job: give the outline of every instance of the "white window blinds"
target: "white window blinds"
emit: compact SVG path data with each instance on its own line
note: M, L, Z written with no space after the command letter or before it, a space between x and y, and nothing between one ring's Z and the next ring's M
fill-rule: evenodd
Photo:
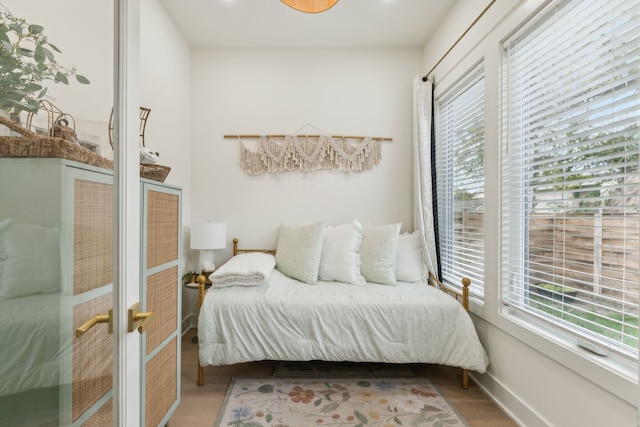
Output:
M640 3L636 0L575 0L554 3L530 25L506 42L503 81L503 114L505 129L502 163L502 302L517 310L523 310L581 338L632 357L638 356L639 223L640 35Z
M483 295L484 271L484 154L485 102L484 71L482 67L478 67L458 85L436 101L436 166L438 227L441 267L443 279L459 285L461 277L468 277L472 283L470 290L472 295L481 299Z

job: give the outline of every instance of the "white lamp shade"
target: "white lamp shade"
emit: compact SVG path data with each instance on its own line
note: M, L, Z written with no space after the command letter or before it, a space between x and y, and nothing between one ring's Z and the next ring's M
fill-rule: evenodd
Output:
M190 243L191 249L197 250L222 249L226 248L227 232L227 227L226 223L219 223L207 222L205 223L194 223L191 227L191 241Z

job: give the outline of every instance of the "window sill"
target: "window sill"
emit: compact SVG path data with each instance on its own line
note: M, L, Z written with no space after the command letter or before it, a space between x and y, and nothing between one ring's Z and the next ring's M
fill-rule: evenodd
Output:
M630 404L637 405L638 382L638 361L630 360L616 354L612 353L604 357L578 346L575 338L542 322L538 322L521 313L510 311L506 307L493 324L513 337L521 341L536 351L560 364Z

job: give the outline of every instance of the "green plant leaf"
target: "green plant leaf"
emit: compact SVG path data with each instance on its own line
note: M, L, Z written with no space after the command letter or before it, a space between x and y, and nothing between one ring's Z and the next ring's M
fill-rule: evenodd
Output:
M25 85L25 89L30 92L33 92L42 90L43 88L42 86L36 83L29 83Z
M39 25L31 24L33 25L29 25L28 28L29 33L34 34L39 34L43 32L45 28Z
M0 40L4 42L10 42L10 40L6 32L4 32L0 30Z
M12 107L12 111L16 114L18 114L22 112L22 111L26 111L26 110L22 105L18 104Z
M69 82L67 76L61 72L59 71L58 71L55 76L55 80L58 82L60 82L66 85L68 85Z
M5 74L10 73L17 68L12 64L3 64L0 68L0 74ZM9 78L10 78L10 76L6 77Z
M76 78L79 83L84 84L90 84L90 83L89 79L82 75L76 74Z
M39 110L39 105L37 101L30 99L29 98L28 103L25 107L24 105L24 110L35 113L36 112Z
M22 34L23 30L22 26L16 23L10 23L8 26L11 30L19 34Z
M370 387L370 382L366 381L358 381L357 384L360 387Z
M45 87L37 96L38 99L40 99L44 97L47 93L48 92L48 88Z
M56 61L55 60L55 57L52 51L43 46L42 46L46 55L47 59L52 62Z
M394 416L394 422L395 420L396 424L400 425L404 425L403 424L400 419L396 416L395 418Z
M46 53L42 45L36 45L35 49L34 58L35 59L37 63L43 63L46 61L47 57Z
M268 423L272 423L270 422L274 419L273 418L272 414L267 414L265 418L265 421Z
M51 43L47 42L48 46L52 48L54 50L59 53L61 53L61 51L58 47Z

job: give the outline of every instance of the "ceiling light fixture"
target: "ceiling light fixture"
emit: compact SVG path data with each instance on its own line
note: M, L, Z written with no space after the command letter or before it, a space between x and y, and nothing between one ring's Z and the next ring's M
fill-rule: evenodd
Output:
M323 12L329 9L335 5L339 0L281 0L281 2L292 8L302 12L309 13L316 13Z

